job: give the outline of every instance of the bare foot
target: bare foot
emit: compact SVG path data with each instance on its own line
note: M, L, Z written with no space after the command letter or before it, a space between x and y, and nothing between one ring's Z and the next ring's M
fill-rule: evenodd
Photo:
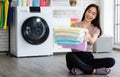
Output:
M108 68L106 68L106 72L110 72L110 69Z
M96 74L96 69L93 69L93 74Z

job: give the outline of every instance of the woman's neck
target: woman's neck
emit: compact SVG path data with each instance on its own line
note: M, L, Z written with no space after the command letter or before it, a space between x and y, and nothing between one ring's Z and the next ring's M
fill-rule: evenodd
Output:
M82 27L84 28L88 28L86 29L90 28L91 24L91 22L88 22L84 20L83 22L82 20Z

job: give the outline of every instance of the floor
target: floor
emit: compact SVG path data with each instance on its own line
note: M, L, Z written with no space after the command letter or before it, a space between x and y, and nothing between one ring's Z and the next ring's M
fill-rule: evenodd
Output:
M118 50L120 51L120 44L118 45L114 45L113 49Z
M94 53L94 56L97 57L114 57L116 61L116 62L115 66L111 68L112 72L110 74L106 75L79 75L77 76L71 75L66 67L65 57L65 53L63 54L56 54L52 56L42 57L31 57L23 58L19 58L8 56L5 54L0 54L0 77L119 77L120 75L120 52L118 51L113 51L110 53Z

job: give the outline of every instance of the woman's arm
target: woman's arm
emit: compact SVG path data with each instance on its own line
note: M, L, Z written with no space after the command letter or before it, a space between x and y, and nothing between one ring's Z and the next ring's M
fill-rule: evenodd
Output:
M89 41L87 42L91 45L93 45L95 41L96 41L98 37L100 32L99 31L94 33L95 34L90 35L88 29L87 30L86 28L85 33L84 41Z

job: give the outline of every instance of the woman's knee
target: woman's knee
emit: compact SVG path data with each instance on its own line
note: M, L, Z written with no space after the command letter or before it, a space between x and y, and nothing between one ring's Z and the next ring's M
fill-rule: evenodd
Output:
M66 58L68 58L72 57L73 53L72 52L68 52L66 55Z
M111 67L115 65L115 59L113 58L111 58Z
M109 66L110 67L114 66L115 64L115 59L113 58L108 58Z

